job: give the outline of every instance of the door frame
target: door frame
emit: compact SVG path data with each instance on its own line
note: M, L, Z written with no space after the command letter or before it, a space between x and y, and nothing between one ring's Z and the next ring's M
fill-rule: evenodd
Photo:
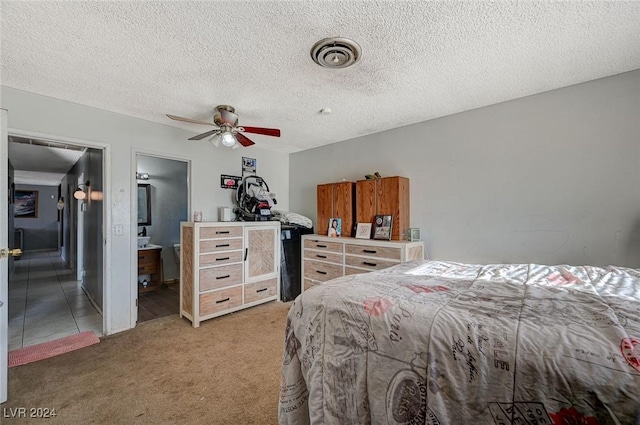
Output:
M9 305L8 294L8 282L9 278L8 257L4 258L0 257L0 300L3 304L0 308L0 403L4 403L7 399L8 363L8 309ZM0 216L4 218L8 218L9 211L8 204L8 179L9 175L8 164L8 138L7 117L8 113L6 109L0 109ZM0 249L14 249L8 246L8 219L7 224L2 226L0 230Z
M131 256L130 260L132 265L131 270L130 282L131 298L131 310L130 326L131 330L136 327L138 315L138 283L137 264L138 258L137 235L137 212L138 208L137 197L137 181L136 177L137 169L137 156L142 155L165 159L178 161L187 163L187 215L191 211L192 175L192 159L165 152L156 151L137 148L132 147L131 154L131 185L130 191L131 199L131 216L130 220L131 224L130 228L131 234Z
M8 135L14 136L68 144L102 150L103 172L103 221L102 225L103 241L103 268L102 272L103 284L103 305L101 306L103 319L102 329L105 336L109 334L111 319L111 295L110 291L111 267L111 241L109 229L111 229L111 162L111 146L108 144L84 139L80 139L12 128L8 127Z

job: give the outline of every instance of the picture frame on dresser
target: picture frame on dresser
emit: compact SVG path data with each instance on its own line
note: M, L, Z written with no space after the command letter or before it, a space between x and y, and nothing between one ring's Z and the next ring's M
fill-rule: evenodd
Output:
M380 240L391 240L393 219L393 215L376 215L374 219L373 228L373 239Z
M371 234L372 224L370 223L357 223L356 233L355 238L360 239L369 239L371 238Z

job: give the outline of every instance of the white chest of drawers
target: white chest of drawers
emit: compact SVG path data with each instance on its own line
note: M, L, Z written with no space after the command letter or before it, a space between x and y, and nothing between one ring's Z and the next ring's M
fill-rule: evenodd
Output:
M280 224L276 222L183 222L181 226L180 301L180 315L188 318L194 327L198 327L201 321L279 298L280 234Z
M304 277L303 291L318 284L341 276L368 272L382 269L413 260L419 260L424 258L424 247L423 242L395 241L385 241L344 237L338 238L316 235L303 235L302 240L302 273Z

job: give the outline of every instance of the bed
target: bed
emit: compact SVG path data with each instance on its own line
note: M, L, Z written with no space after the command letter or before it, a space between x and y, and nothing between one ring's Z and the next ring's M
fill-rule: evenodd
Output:
M279 406L279 424L425 424L436 425L489 424L493 425L530 424L583 425L640 424L640 271L622 267L550 266L529 264L475 265L435 261L411 262L380 271L338 278L304 292L293 303L287 316Z

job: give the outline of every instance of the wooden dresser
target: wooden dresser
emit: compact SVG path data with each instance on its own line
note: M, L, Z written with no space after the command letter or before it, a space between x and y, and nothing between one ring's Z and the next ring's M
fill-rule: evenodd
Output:
M163 282L163 270L161 254L162 254L162 246L148 245L147 247L138 249L138 293L142 293L155 290L159 291ZM146 280L146 286L143 285L143 280Z
M201 321L256 305L279 298L280 234L280 222L182 222L181 227L180 296L180 315L188 318L194 327L198 327Z
M424 259L424 246L422 241L411 242L407 241L388 241L365 239L359 239L344 237L339 238L316 235L302 235L304 290L318 284L341 276L368 272L382 269L409 261Z

